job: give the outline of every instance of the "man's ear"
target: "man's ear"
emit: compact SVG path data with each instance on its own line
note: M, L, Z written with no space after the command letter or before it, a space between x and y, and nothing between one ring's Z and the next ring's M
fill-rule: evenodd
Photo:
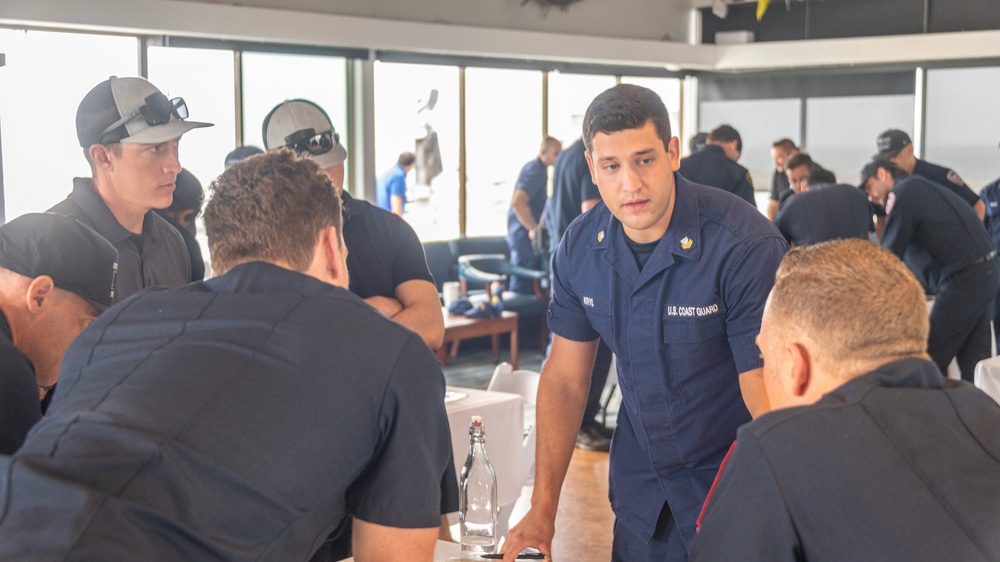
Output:
M789 387L790 394L796 397L801 397L805 395L809 387L812 377L812 359L808 350L801 343L786 343L785 353L787 353L790 367L790 389Z
M96 143L89 146L88 153L95 167L100 168L109 168L112 164L110 151L106 146Z
M585 149L584 153L586 161L590 170L591 178L592 183L597 184L597 177L595 171L595 167L593 162L592 157L589 151Z
M671 137L666 146L666 150L669 158L671 170L676 172L679 168L680 152L678 137Z
M321 250L324 254L327 272L333 280L345 280L345 286L347 277L346 264L346 249L337 233L336 228L329 227L320 232L320 238Z
M33 279L29 284L25 296L27 308L30 314L38 314L44 305L48 304L53 296L53 292L55 288L52 278L46 275L42 275Z

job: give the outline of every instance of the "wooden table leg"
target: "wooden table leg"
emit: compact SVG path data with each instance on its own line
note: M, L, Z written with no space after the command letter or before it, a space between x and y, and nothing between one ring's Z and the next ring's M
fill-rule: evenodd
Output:
M510 362L512 366L515 371L518 367L518 328L516 324L514 328L511 332L510 339Z

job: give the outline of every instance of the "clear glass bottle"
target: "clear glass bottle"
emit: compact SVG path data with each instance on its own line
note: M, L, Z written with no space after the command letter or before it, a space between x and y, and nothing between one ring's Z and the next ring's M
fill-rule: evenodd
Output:
M485 448L485 432L482 416L472 416L470 428L470 450L460 476L460 504L461 556L462 560L481 560L480 555L496 553L498 539L498 524L497 483L494 470L487 456Z

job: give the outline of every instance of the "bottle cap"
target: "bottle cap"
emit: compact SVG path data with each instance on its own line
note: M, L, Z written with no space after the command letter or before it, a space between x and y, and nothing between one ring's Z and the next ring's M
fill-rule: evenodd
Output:
M482 416L476 415L475 415L471 417L471 421L472 425L478 426L482 425L483 421L483 420Z

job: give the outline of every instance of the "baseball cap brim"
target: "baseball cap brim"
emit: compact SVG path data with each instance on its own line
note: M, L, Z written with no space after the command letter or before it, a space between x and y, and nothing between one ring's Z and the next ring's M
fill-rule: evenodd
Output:
M215 125L211 123L172 119L165 124L147 128L135 134L118 141L124 143L147 144L157 144L175 139L192 129L210 127Z
M302 155L312 159L323 169L328 168L342 164L346 160L347 156L346 150L338 142L334 142L329 152L317 155L306 153Z

